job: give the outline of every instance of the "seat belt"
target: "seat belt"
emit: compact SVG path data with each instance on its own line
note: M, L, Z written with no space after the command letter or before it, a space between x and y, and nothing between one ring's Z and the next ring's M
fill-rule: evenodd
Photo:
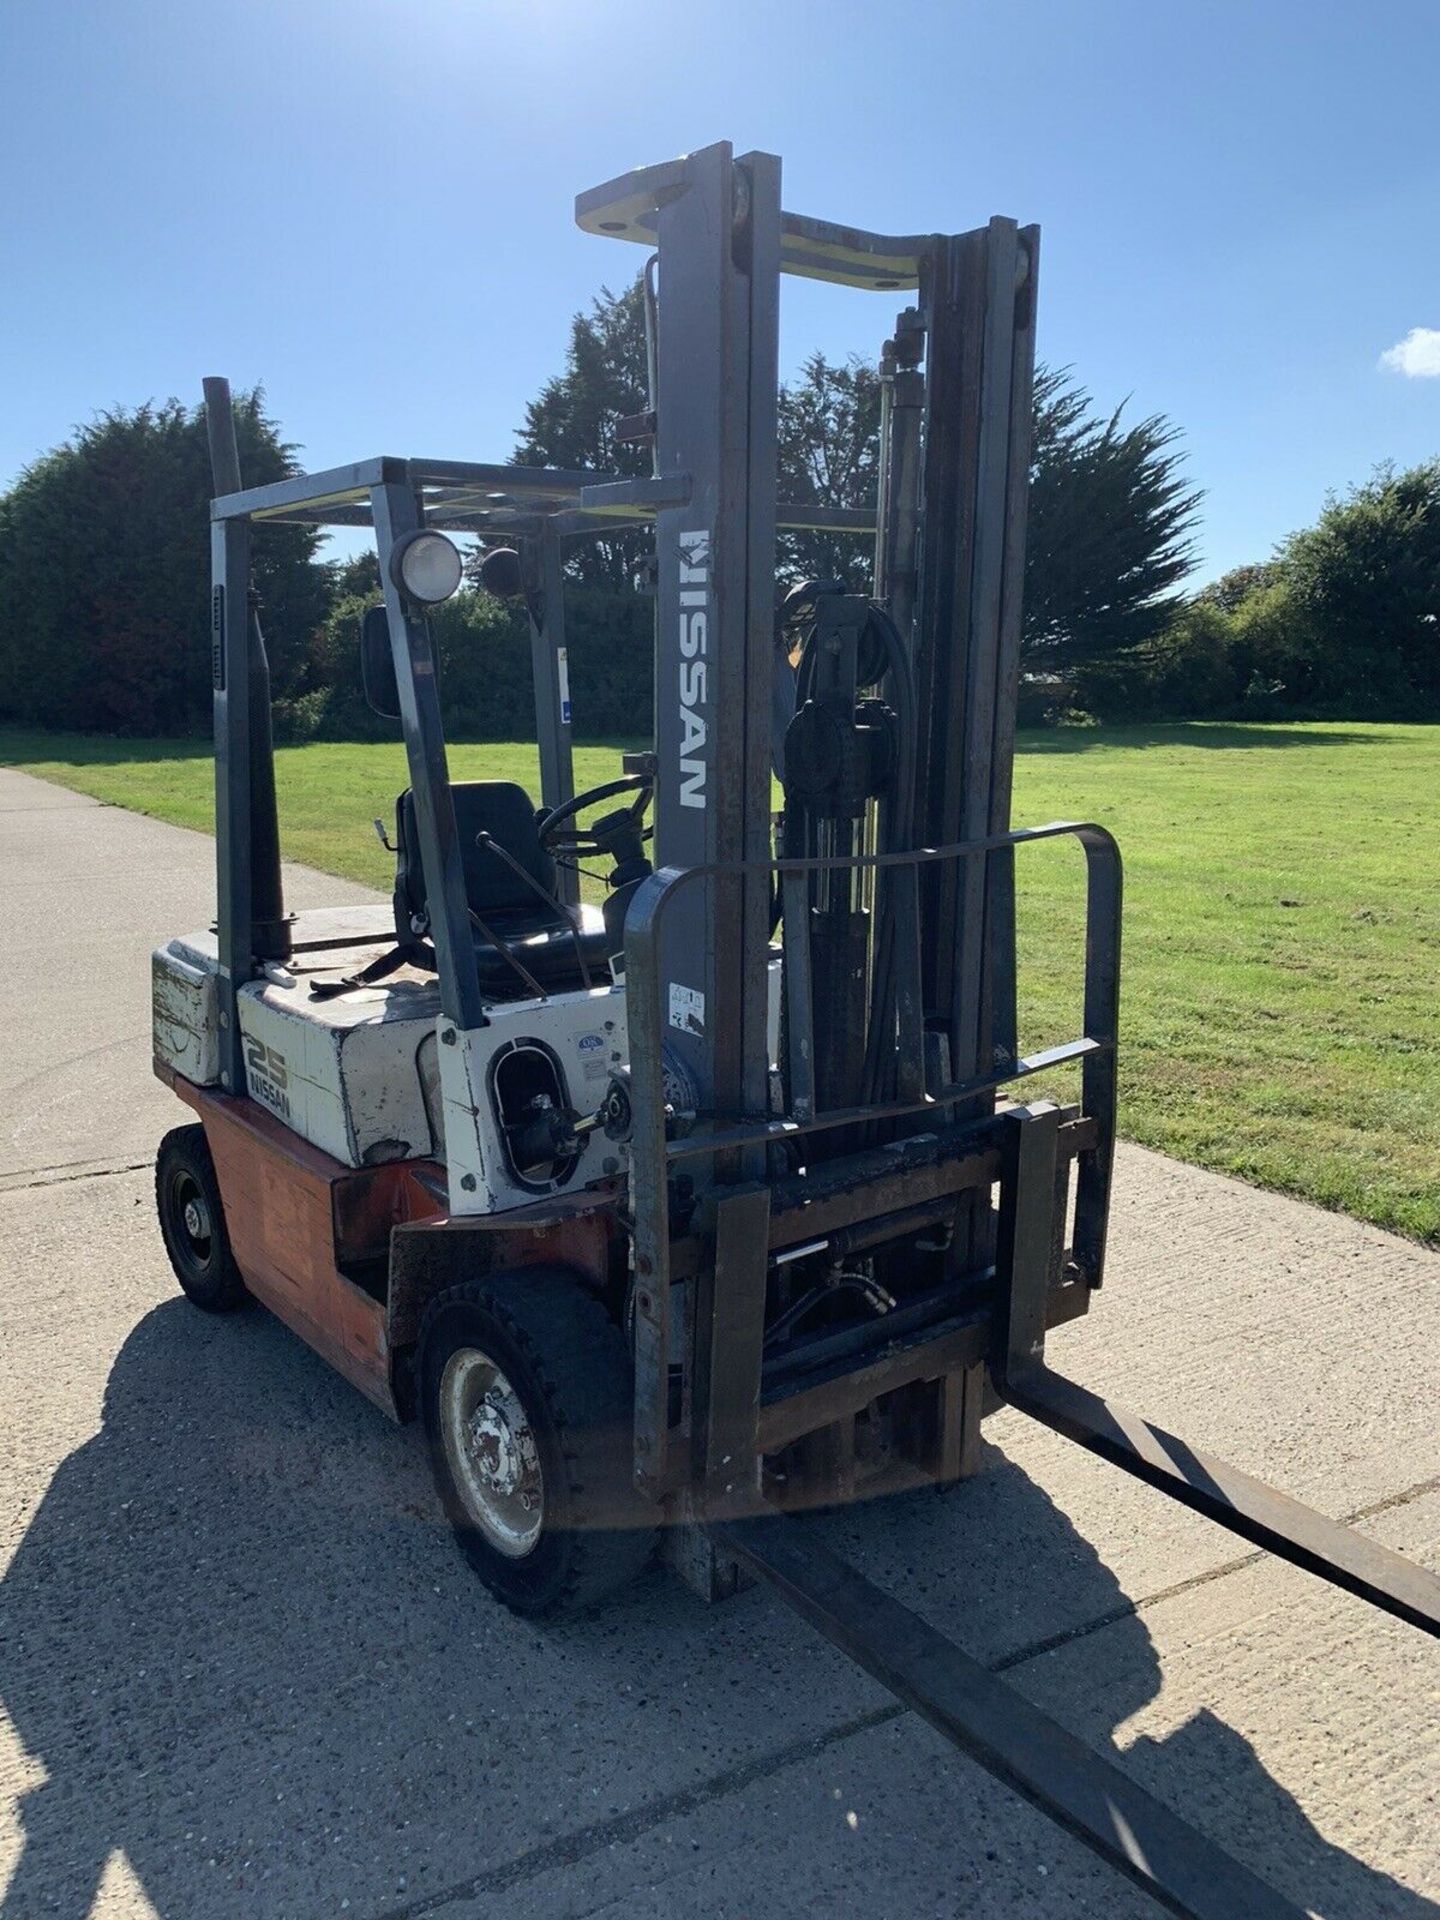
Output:
M356 989L374 984L386 978L411 962L415 951L412 946L398 945L389 952L381 955L357 972L337 981L312 982L309 990L311 999L326 1000Z

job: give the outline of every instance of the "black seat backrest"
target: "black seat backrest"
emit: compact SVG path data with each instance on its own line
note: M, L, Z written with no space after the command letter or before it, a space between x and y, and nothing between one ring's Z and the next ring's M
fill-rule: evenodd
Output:
M535 887L495 852L476 843L482 830L507 851L524 873L552 895L557 881L554 863L541 847L534 804L520 784L503 781L452 782L450 789L464 870L468 905L482 918L537 931L569 922L545 905ZM397 802L397 836L396 916L402 940L408 935L412 916L425 914L425 888L412 792L406 789Z

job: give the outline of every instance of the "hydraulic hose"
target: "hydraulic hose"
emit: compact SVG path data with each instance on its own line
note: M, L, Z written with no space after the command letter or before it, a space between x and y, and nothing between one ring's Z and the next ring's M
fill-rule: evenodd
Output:
M891 616L878 604L871 608L871 621L883 639L888 662L888 688L895 706L898 736L896 770L892 789L880 809L878 846L881 853L909 852L914 846L914 776L917 722L913 670L908 650ZM888 1095L893 1078L895 1055L895 992L894 971L896 927L893 879L888 869L877 872L874 955L863 1085L863 1100L878 1104Z
M903 639L888 611L872 602L866 627L880 642L886 663L884 682L895 712L897 741L894 776L878 807L876 850L885 855L913 849L917 713L913 667ZM896 1029L895 957L897 926L893 877L887 869L876 872L873 955L860 1094L863 1103L881 1104L894 1080ZM781 853L787 859L810 858L821 852L819 823L787 793ZM779 611L780 634L823 593L842 590L839 583L807 581L790 590ZM807 638L796 669L795 705L797 712L810 699L815 679L814 649ZM772 897L772 932L782 914L779 886Z

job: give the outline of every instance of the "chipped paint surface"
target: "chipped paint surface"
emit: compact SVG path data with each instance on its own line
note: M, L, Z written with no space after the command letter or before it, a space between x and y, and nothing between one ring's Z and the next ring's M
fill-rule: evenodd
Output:
M537 1040L552 1054L562 1076L567 1104L580 1115L593 1114L605 1098L611 1070L629 1059L623 986L609 986L555 995L547 999L505 1003L489 1008L487 1026L467 1032L451 1029L456 1039L439 1047L453 1214L488 1214L534 1203L537 1189L517 1183L511 1174L490 1094L491 1067L497 1055L519 1041ZM573 1190L605 1175L607 1155L618 1162L613 1144L601 1133L587 1136L566 1187ZM458 1141L465 1141L467 1154L454 1151ZM463 1185L467 1173L474 1185Z
M173 940L152 954L153 1054L195 1085L217 1085L220 1070L214 962L207 966L185 941Z
M435 1153L417 1058L422 1041L434 1030L439 999L433 985L364 989L327 1001L313 1001L304 983L286 987L267 980L246 985L240 992L240 1024L245 1040L249 1092L307 1140L348 1165L359 1166L381 1160L430 1157ZM264 1067L255 1063L263 1049Z
M307 951L293 974L281 968L241 988L238 999L249 1095L298 1135L344 1164L356 1167L401 1159L440 1158L447 1161L454 1211L485 1214L533 1203L536 1189L512 1178L490 1093L490 1067L497 1053L518 1041L540 1041L557 1059L568 1105L581 1115L595 1112L606 1094L611 1070L627 1059L624 987L609 986L492 1006L485 1027L440 1046L440 1001L435 979L406 969L393 978L318 1001L309 992L311 979L358 971L386 946ZM157 1055L193 1084L218 1085L219 1061L215 936L202 932L170 943L155 956L153 999ZM604 1176L613 1149L601 1134L586 1142L567 1188ZM342 932L340 913L305 915L307 933L332 917Z

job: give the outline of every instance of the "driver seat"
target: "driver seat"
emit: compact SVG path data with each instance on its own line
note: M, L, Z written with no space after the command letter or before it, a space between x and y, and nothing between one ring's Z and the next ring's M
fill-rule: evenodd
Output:
M508 948L534 981L549 993L578 989L586 985L582 955L593 985L609 985L609 939L602 919L594 910L570 909L555 898L556 864L540 843L538 812L524 788L514 782L477 780L450 783L468 907L496 939L471 922L481 991L489 999L532 998L532 990L504 949ZM413 964L433 969L437 962L428 938L430 925L413 792L407 788L397 799L394 908L397 938ZM482 832L509 855L509 860L478 840Z

